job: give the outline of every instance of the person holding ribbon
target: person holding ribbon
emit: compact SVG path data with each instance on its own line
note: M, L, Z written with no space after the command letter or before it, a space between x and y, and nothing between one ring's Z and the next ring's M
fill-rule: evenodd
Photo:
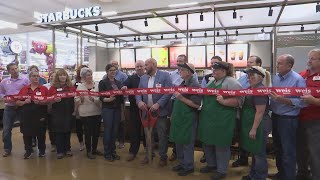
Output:
M229 96L224 97L218 94L214 96L204 96L202 108L200 115L199 128L199 137L204 145L204 149L207 165L199 170L204 173L217 170L212 179L214 180L218 180L226 177L228 167L231 154L230 147L232 143L232 139L235 126L236 114L236 107L241 107L243 100L241 97ZM242 89L240 84L233 76L233 65L225 62L215 62L213 66L213 74L214 80L209 81L207 88L213 88L227 90L235 90Z
M16 101L17 106L21 107L21 119L20 130L23 135L23 139L25 147L24 159L29 159L33 155L32 142L33 137L37 138L38 141L39 157L44 157L46 148L45 141L46 136L45 135L46 131L45 124L45 119L47 108L46 101L41 101L33 98L33 96L47 96L48 92L47 88L41 85L40 84L39 79L40 77L38 71L30 71L29 75L29 79L31 84L26 86L21 89L18 95L21 96L29 96L28 98L21 100Z
M198 119L198 109L201 104L201 95L196 95L182 94L178 92L175 92L176 99L173 106L173 111L171 117L170 137L170 141L175 142L176 146L177 157L180 164L172 168L173 171L178 172L178 176L185 176L189 174L194 172L194 144L196 136L196 132ZM183 87L200 87L198 80L193 77L195 70L194 65L190 63L185 63L177 65L180 67L179 73L183 81L180 86Z
M145 94L143 95L136 95L136 102L140 110L144 112L143 114L148 114L147 111L152 111L150 112L158 113L158 117L156 121L155 128L156 128L159 140L159 153L160 157L159 166L163 167L167 165L167 157L168 159L167 153L168 145L167 125L168 121L167 117L169 112L168 104L172 94ZM138 89L139 88L153 88L172 87L172 82L169 73L164 71L158 70L157 66L157 62L154 58L150 58L145 61L146 74L141 77ZM147 150L145 158L141 162L141 164L146 164L152 160L148 158L149 150ZM147 134L147 128L145 128L145 133ZM150 143L147 143L147 146L150 147Z
M72 156L70 141L72 121L72 114L74 111L74 97L70 97L62 98L57 95L66 93L75 92L76 89L73 86L67 73L64 69L59 69L54 77L54 81L52 85L49 90L49 96L55 96L52 104L52 130L54 133L56 138L57 158L61 159L65 156Z
M104 138L103 142L104 146L104 155L105 159L111 162L115 160L120 160L120 156L116 152L116 139L118 132L119 127L121 118L121 106L124 102L123 95L112 95L110 96L100 96L100 100L102 101L102 115L104 126ZM104 79L99 82L99 92L114 90L120 90L123 86L121 82L115 79L117 68L113 64L109 64L104 67L108 77Z
M269 116L269 98L266 94L266 96L245 96L244 104L241 109L240 116L240 145L242 149L253 154L251 169L249 175L242 177L242 180L247 180L266 179L268 174L268 167L266 153L266 148L267 140L268 136L271 131L271 120ZM265 86L263 83L264 79L266 79L266 86L270 87L270 82L271 80L270 73L261 67L257 66L252 66L245 71L248 75L249 89L254 88L264 88Z
M78 107L79 116L81 121L84 126L85 141L87 153L87 157L90 159L95 159L95 155L102 155L102 153L97 150L98 140L100 132L101 118L101 102L97 96L93 96L89 95L90 96L79 96L75 97L75 102ZM85 67L81 69L80 74L81 78L85 81L82 84L78 85L77 90L80 91L98 92L99 91L98 87L93 80L92 74L92 70Z

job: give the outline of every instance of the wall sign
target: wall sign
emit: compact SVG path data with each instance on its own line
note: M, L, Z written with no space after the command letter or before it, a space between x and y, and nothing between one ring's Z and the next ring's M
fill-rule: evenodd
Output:
M62 12L49 13L40 15L38 18L37 24L38 23L46 23L50 22L66 20L75 19L87 18L90 17L97 16L101 15L101 7L97 6L93 6L95 7L89 7L85 8L75 9L66 10Z
M22 44L17 41L13 41L10 45L10 48L12 52L16 54L20 54L22 50Z

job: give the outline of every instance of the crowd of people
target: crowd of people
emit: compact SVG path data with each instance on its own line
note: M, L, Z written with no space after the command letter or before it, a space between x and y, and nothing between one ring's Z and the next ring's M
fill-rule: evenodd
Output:
M232 163L232 167L248 166L248 155L252 154L252 161L249 174L241 178L245 180L255 180L266 179L268 175L268 168L266 148L268 137L271 132L276 156L276 164L278 172L272 178L284 180L307 179L320 180L320 142L320 99L309 94L300 97L294 96L281 96L272 91L269 96L225 96L217 95L185 94L176 92L172 94L158 94L130 95L130 117L128 121L130 146L127 161L132 161L136 158L140 145L142 125L141 119L148 111L159 113L153 132L158 136L159 167L166 167L168 159L172 161L178 160L178 164L171 169L182 177L194 172L194 150L195 140L199 139L203 147L204 154L200 161L207 164L199 169L201 173L213 173L212 180L226 179L231 155L230 147L232 144L236 129L240 147L240 158ZM124 90L134 88L156 88L178 86L212 88L230 90L270 87L288 87L292 88L311 87L320 87L320 48L309 51L307 64L308 68L299 74L293 70L295 59L290 54L285 54L278 57L276 63L277 73L272 79L269 72L262 68L262 59L258 56L249 56L245 74L239 80L235 79L233 65L224 61L218 56L212 57L211 62L212 73L204 76L203 81L199 83L194 64L188 63L186 55L179 55L177 59L177 70L170 72L158 69L156 60L151 58L144 61L138 60L135 65L135 74L129 77L119 70L118 63L114 61L105 67L106 74L99 83L94 82L91 69L86 66L79 66L76 78L73 82L63 68L51 73L47 85L39 75L39 69L35 66L30 66L28 78L20 74L17 65L13 63L7 65L7 69L10 77L3 79L0 84L0 94L2 98L8 95L39 95L50 96L60 92L73 92L77 90L83 90L95 92L102 92L110 90ZM48 127L51 146L51 151L57 153L57 159L61 159L72 155L70 139L73 122L76 121L76 130L81 150L86 149L88 158L93 159L100 155L110 162L121 159L116 150L116 140L119 139L120 148L124 147L124 95L112 95L110 96L80 96L65 98L56 97L53 101L44 102L28 99L7 103L4 110L3 129L4 157L10 156L12 149L11 133L15 117L19 115L21 123L20 127L25 148L24 158L28 159L34 154L33 143L37 141L39 152L39 157L44 157L46 153L46 131ZM104 129L103 137L104 153L100 152L97 148L100 131L102 121ZM145 155L142 159L141 164L148 164L155 155L152 147L152 157L148 156L150 149L146 148ZM174 142L173 153L168 158L168 141ZM154 139L150 142L144 142L145 146L154 147Z

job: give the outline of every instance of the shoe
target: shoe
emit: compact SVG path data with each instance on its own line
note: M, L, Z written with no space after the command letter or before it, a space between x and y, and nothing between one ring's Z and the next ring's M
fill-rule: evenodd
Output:
M88 152L87 155L88 158L91 159L96 159L96 157L90 152Z
M46 155L45 151L40 151L38 156L41 157L45 157Z
M178 176L188 176L186 175L190 174L194 172L194 169L187 170L183 169L182 170L178 172Z
M216 169L217 171L217 167L212 167L207 166L200 168L200 170L201 173L206 173L215 172Z
M11 152L9 151L3 151L5 152L1 155L4 157L7 157L11 155Z
M268 178L274 180L280 180L281 178L280 172L278 172L274 174L268 174Z
M149 163L149 161L147 157L145 157L140 163L143 165L145 165Z
M24 155L24 159L30 159L32 157L33 153L32 151L26 151L26 153Z
M125 146L125 144L123 143L119 143L118 147L119 149L123 149Z
M73 156L73 153L71 151L67 151L66 154L66 156L70 156L69 157Z
M80 151L83 151L85 148L85 146L83 142L80 142Z
M56 150L56 145L51 145L51 152L55 152Z
M242 176L242 180L251 180L251 179L250 175L245 175L247 176Z
M170 161L174 161L178 158L177 157L175 153L172 153L168 160Z
M64 156L64 154L62 153L58 153L57 155L57 159L62 159Z
M303 174L298 172L296 176L296 180L312 180L312 175L310 174Z
M113 155L107 155L106 157L105 155L105 160L110 161L108 162L113 162L114 160L112 156Z
M137 155L129 154L127 158L126 157L126 161L128 161L129 162L134 160L136 156Z
M248 160L244 160L240 159L236 160L236 161L232 163L232 167L249 166L248 165Z
M36 139L34 138L32 138L32 147L36 147L37 145Z
M205 155L203 155L200 160L201 163L205 163L206 161Z
M174 166L172 169L172 171L177 172L181 171L182 169L183 171L183 167L180 165L176 165L178 166Z
M96 150L91 153L94 154L92 155L103 156L105 155L101 152L97 150Z
M160 160L159 163L159 167L163 167L167 166L167 160Z
M116 154L112 154L112 158L115 160L120 160L120 156Z
M224 179L226 176L226 174L223 174L218 172L212 176L211 179L212 180L217 180Z

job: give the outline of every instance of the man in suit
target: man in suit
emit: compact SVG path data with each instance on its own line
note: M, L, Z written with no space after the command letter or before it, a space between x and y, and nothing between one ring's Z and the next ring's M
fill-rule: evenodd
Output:
M171 97L171 94L150 94L146 95L136 95L136 102L140 110L145 111L150 111L154 112L159 110L159 116L155 125L155 128L157 132L159 140L159 153L160 157L159 166L163 167L167 165L167 151L168 147L167 146L168 142L167 125L167 116L169 112L168 103ZM157 63L155 59L151 58L147 60L146 59L145 64L146 74L141 77L139 85L139 88L152 88L171 87L172 84L169 73L157 69ZM146 165L149 161L147 156L148 152L147 152L145 157L141 163Z
M133 161L135 158L139 150L140 144L141 134L141 130L142 124L139 115L139 109L136 103L136 100L134 95L130 95L129 97L130 105L130 111L129 126L130 146L129 150L129 154L126 160L129 161ZM140 82L140 78L145 74L145 66L144 61L140 60L138 60L135 65L135 69L136 73L128 78L124 83L124 87L125 86L130 89L133 88L138 88Z

